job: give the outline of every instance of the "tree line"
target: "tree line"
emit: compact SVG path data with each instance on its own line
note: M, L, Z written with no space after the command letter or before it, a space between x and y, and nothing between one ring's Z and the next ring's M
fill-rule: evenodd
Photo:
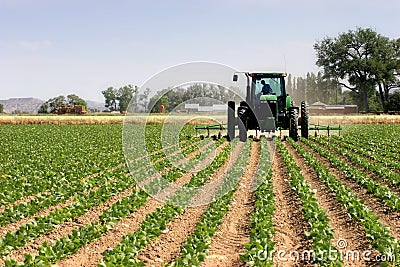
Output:
M210 106L214 104L221 103L226 103L230 100L234 100L239 103L242 100L236 92L239 89L235 88L230 88L228 89L222 86L218 85L202 83L196 83L186 87L168 88L160 91L155 94L150 100L148 104L148 110L153 113L161 112L160 108L162 105L166 112L170 112L179 105L183 103L192 104L194 99L196 101L194 102L203 106Z
M65 105L73 105L71 106L80 105L87 107L87 104L85 100L74 94L71 94L66 97L62 95L52 98L51 98L42 104L39 108L38 113L43 114L54 113L57 109L58 108Z

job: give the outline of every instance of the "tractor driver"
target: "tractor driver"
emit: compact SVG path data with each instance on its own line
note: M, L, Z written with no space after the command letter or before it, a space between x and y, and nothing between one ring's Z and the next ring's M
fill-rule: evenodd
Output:
M261 80L261 84L263 85L262 88L262 94L264 95L268 95L273 94L273 91L269 84L266 84L264 80Z

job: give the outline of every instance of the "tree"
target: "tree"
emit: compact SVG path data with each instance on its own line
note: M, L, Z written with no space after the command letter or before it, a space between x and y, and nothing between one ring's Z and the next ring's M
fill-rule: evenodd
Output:
M293 93L293 87L294 87L292 83L292 75L290 74L289 73L286 79L287 83L286 81L286 93L290 95L294 94Z
M85 100L74 94L71 94L67 96L67 104L72 105L81 105L87 107L87 104Z
M374 61L375 65L373 66L376 70L375 76L375 80L378 85L378 87L384 113L387 113L389 109L389 93L390 89L395 88L399 86L399 81L398 77L400 72L400 38L396 40L390 40L385 37L381 37L378 41L376 49L374 51L375 57L380 60Z
M4 107L1 103L0 105L0 113L3 113L4 111Z
M51 98L42 104L39 108L38 113L44 114L53 113L57 110L56 109L64 105L82 105L86 107L87 105L86 101L74 94L71 94L66 97L62 95L52 98Z
M49 112L49 105L47 101L43 103L39 108L38 113L41 114L48 114Z
M50 109L50 113L53 113L57 108L61 107L61 106L66 104L66 100L65 96L61 95L60 96L52 98L47 101L49 109Z
M388 107L391 111L400 111L400 92L395 92L389 96Z
M377 71L382 71L382 69L377 70L376 66L380 64L382 59L378 57L379 44L384 41L385 37L383 37L371 29L367 29L357 28L355 31L351 30L346 33L339 34L336 38L326 38L321 41L317 42L314 46L317 56L317 65L323 68L324 74L328 77L336 78L340 84L349 89L361 97L365 111L369 112L368 92L369 94L368 82L377 77Z
M126 112L129 104L132 99L136 102L136 94L138 90L138 88L136 85L135 88L131 85L126 85L128 86L124 86L118 89L117 94L117 99L119 102L118 106L121 113L124 112ZM135 98L133 98L134 96L135 94Z
M102 92L102 93L105 99L105 107L106 107L111 111L116 111L117 109L117 96L118 92L115 88L111 87L110 87L103 91Z
M144 92L138 96L139 100L138 98L139 103L145 112L147 111L147 109L149 102L148 98L150 93L150 88L146 88Z

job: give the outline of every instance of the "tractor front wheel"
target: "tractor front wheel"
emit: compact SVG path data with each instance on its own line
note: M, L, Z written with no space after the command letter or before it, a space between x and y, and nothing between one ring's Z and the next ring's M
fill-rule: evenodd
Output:
M234 139L235 137L235 123L236 125L235 118L235 102L233 101L228 101L228 117L227 126L228 134L227 132L228 141L230 141Z
M296 107L291 107L289 110L289 137L293 139L294 141L298 141L299 137L298 132L298 108Z
M308 139L309 135L309 116L307 107L305 101L302 101L301 104L301 136L304 138Z

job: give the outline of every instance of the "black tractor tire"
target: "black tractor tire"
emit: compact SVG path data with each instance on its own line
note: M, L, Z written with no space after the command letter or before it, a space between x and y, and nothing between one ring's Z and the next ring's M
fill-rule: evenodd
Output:
M246 123L247 117L246 112L246 108L239 108L238 113L238 121L239 135L240 141L245 142L247 141L247 136Z
M235 113L235 102L233 101L228 101L228 109L227 132L227 138L229 142L235 138L235 126L236 122Z
M303 102L302 100L301 105L301 136L304 138L308 139L309 137L309 116L308 109L304 100Z
M298 108L292 107L289 110L289 137L293 139L294 141L298 141L299 137L298 132Z

